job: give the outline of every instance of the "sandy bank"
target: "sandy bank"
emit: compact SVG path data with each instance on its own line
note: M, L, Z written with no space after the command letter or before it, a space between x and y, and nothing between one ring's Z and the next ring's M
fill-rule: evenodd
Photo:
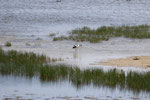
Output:
M134 67L145 67L143 68L148 67L150 67L150 56L134 56L130 57L117 59L110 59L106 61L101 61L100 64L109 66L113 66L126 67L131 67L129 66Z

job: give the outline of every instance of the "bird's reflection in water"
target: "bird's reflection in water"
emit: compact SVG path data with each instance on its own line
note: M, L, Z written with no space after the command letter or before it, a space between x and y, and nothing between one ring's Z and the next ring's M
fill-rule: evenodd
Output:
M73 57L74 59L78 59L79 58L78 49L76 48L73 53Z
M79 56L79 54L78 50L81 46L82 48L82 44L76 44L78 45L74 45L73 48L74 49L73 56L74 59L78 59L81 60Z

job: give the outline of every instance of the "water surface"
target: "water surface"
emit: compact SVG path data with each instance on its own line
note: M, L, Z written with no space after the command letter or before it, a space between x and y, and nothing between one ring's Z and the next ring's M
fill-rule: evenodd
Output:
M36 35L43 36L47 35L52 32L59 33L60 35L65 34L72 29L84 26L97 27L105 25L131 25L150 24L150 1L148 0L133 0L129 1L125 0L75 0L62 0L62 2L56 2L56 0L4 0L0 0L0 34L7 35L19 35L23 36L30 35Z
M89 97L90 98L106 99L110 100L114 99L125 100L132 100L136 99L149 100L150 96L149 97L149 93L143 92L135 93L132 91L125 89L120 89L119 87L113 88L109 88L104 86L94 87L92 85L88 86L83 86L79 88L77 88L67 81L57 82L59 83L51 82L42 82L37 78L27 79L22 77L6 76L0 76L0 88L1 86L0 93L0 99L7 98L11 98L16 99L14 98L31 99L41 100L52 99L56 100L60 99L65 100L63 99L68 99L68 97L71 99L75 98L78 99L83 99L83 100Z

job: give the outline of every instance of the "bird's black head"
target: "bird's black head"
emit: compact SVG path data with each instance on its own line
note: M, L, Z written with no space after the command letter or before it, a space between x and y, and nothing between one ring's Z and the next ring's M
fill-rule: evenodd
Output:
M75 45L74 44L73 49L77 48L77 45Z

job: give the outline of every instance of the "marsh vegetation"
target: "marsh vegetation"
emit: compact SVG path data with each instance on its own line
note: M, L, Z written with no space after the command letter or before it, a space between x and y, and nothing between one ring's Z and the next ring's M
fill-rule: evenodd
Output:
M8 42L8 40L5 44L6 47L10 47L11 46L11 42Z
M53 39L54 41L61 40L66 40L83 41L88 41L92 43L96 43L101 41L104 40L106 41L113 37L117 37L134 38L141 39L146 38L150 38L150 26L148 25L141 25L137 26L115 26L117 27L113 26L103 26L96 29L92 29L88 27L85 26L85 27L75 29L70 32L69 31L69 35L68 37L66 36L54 37Z
M145 72L141 73L137 72L133 72L131 71L126 74L123 70L111 69L107 71L105 71L102 69L95 68L91 69L81 69L77 67L69 65L59 64L50 64L52 63L47 60L49 58L44 55L36 55L38 54L23 52L25 53L14 51L15 50L7 51L7 52L1 49L0 50L0 75L7 75L20 76L18 77L24 76L28 78L31 78L35 76L40 78L41 81L55 82L68 81L78 88L80 88L83 86L88 85L92 85L95 87L105 86L109 87L114 88L119 86L122 89L126 88L136 92L142 91L141 90L150 92L150 72Z
M51 37L55 37L57 33L50 33L49 36Z
M53 62L60 61L63 59L59 58L51 58L47 57L44 55L35 54L31 52L30 53L26 52L22 53L24 52L18 52L14 50L12 50L5 52L4 50L0 49L0 71L1 75L12 75L23 76L27 76L31 77L35 75L39 74L40 68L44 66L46 64L52 63Z

